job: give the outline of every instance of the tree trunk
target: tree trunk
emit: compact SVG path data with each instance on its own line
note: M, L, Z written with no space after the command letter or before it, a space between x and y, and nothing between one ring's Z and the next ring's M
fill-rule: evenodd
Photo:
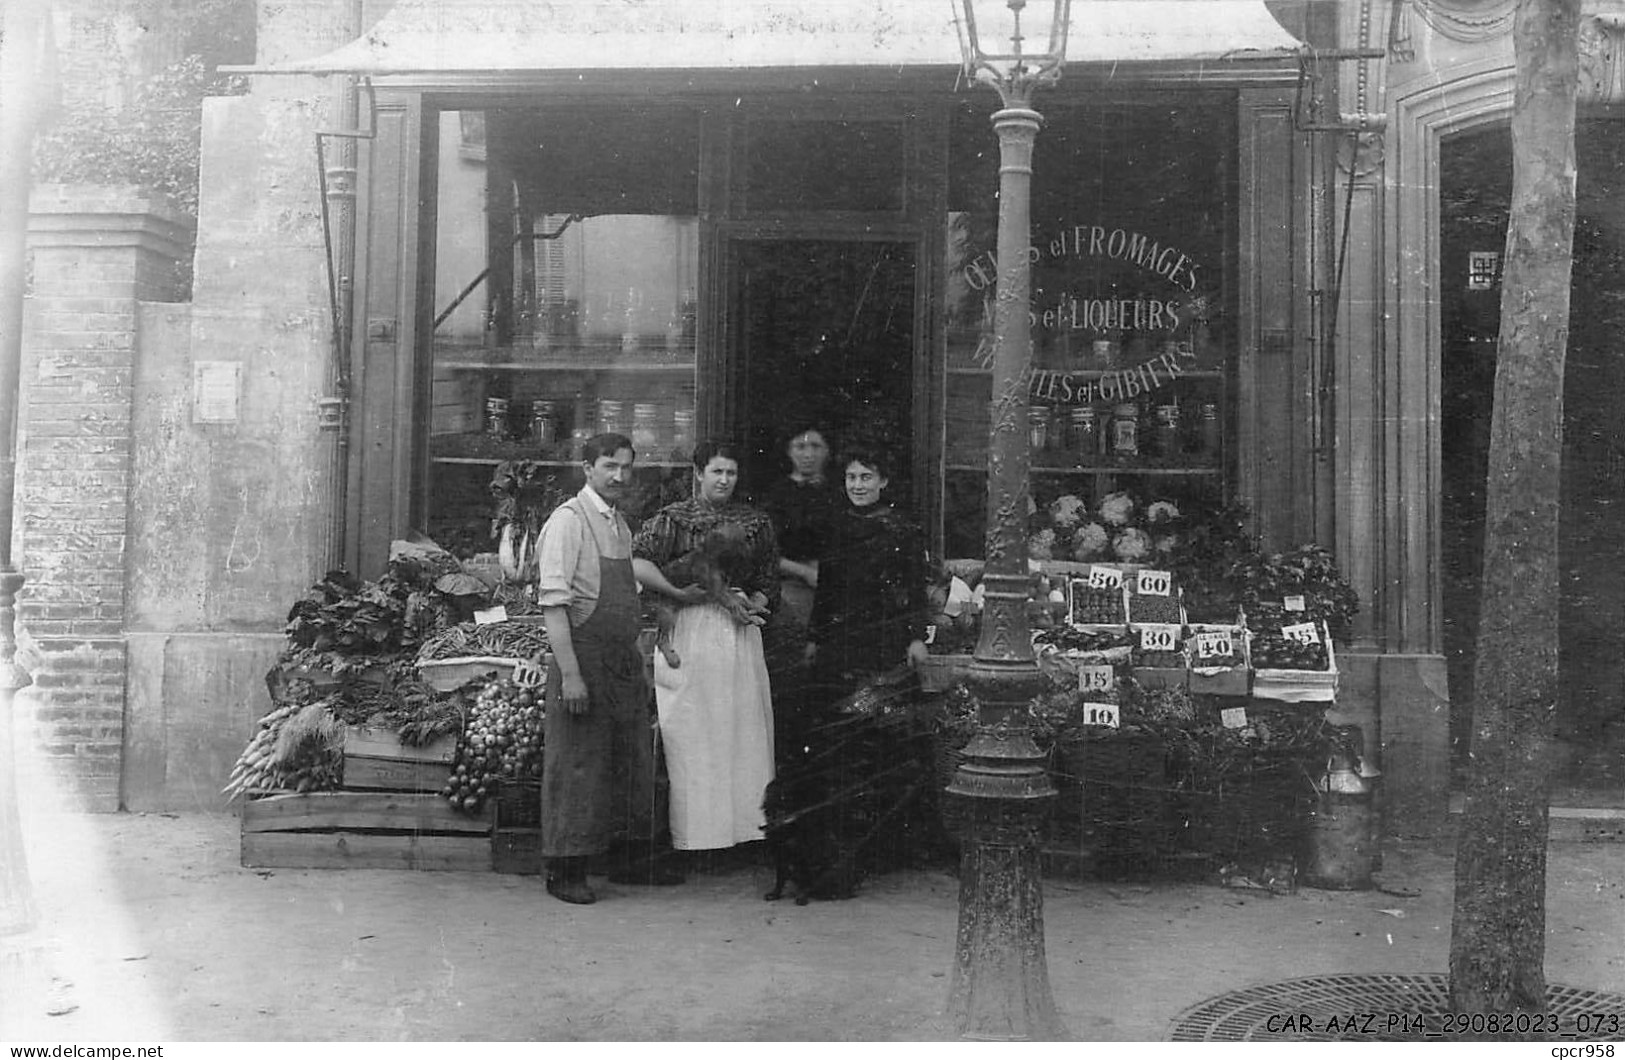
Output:
M1515 18L1516 84L1512 119L1513 187L1502 283L1500 346L1496 370L1487 488L1482 598L1476 660L1470 776L1457 850L1450 964L1451 1005L1458 1014L1545 1010L1544 946L1550 743L1558 697L1558 535L1564 375L1575 215L1574 128L1580 0L1519 0Z

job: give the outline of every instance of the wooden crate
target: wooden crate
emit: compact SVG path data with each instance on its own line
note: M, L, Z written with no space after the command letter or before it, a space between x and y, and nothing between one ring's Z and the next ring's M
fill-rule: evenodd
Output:
M470 818L459 813L437 794L338 791L270 796L245 803L242 820L241 863L246 867L306 868L368 868L487 872L492 868L491 824L488 818Z
M495 872L503 874L537 875L542 872L544 860L540 852L540 830L532 828L497 828L491 836L491 849L492 867Z
M439 792L447 781L455 757L456 737L448 735L422 746L403 745L396 734L386 729L351 726L346 733L344 748L344 767L342 785L343 789Z

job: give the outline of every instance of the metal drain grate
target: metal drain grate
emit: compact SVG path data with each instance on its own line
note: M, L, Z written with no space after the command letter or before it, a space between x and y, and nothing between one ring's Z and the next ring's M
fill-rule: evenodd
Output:
M1171 1041L1403 1041L1436 1040L1459 1037L1445 1032L1449 1010L1448 977L1442 973L1415 974L1335 974L1264 984L1210 998L1175 1018ZM1625 996L1547 984L1547 1014L1557 1019L1558 1031L1541 1037L1557 1040L1625 1041Z

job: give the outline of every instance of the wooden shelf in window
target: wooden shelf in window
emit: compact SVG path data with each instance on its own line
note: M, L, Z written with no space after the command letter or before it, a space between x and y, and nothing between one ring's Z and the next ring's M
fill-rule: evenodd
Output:
M542 466L557 467L576 467L579 461L548 459L540 459L532 460L526 457L460 457L444 456L431 458L431 463L449 465L494 466L502 463L517 460L526 460ZM666 461L648 460L636 462L633 466L633 471L647 468L664 469L692 467L691 463L686 461Z
M695 370L694 362L645 362L631 361L559 362L507 362L491 363L476 361L439 360L434 367L457 371L541 372L687 373L692 374Z
M1155 466L1120 464L1077 466L1050 466L1034 464L1029 467L1029 474L1058 475L1093 475L1097 474L1179 476L1216 476L1222 474L1222 468L1215 466ZM948 471L986 473L986 465L950 463L945 466Z

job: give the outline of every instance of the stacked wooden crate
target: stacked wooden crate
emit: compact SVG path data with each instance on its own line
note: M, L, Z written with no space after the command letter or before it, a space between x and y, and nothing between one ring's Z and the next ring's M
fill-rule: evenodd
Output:
M381 868L431 870L488 871L492 868L492 823L487 817L469 817L453 809L440 794L455 756L456 737L447 736L421 747L406 746L389 730L352 727L346 732L342 788L336 791L268 795L245 803L242 818L241 863L246 867L311 868Z

